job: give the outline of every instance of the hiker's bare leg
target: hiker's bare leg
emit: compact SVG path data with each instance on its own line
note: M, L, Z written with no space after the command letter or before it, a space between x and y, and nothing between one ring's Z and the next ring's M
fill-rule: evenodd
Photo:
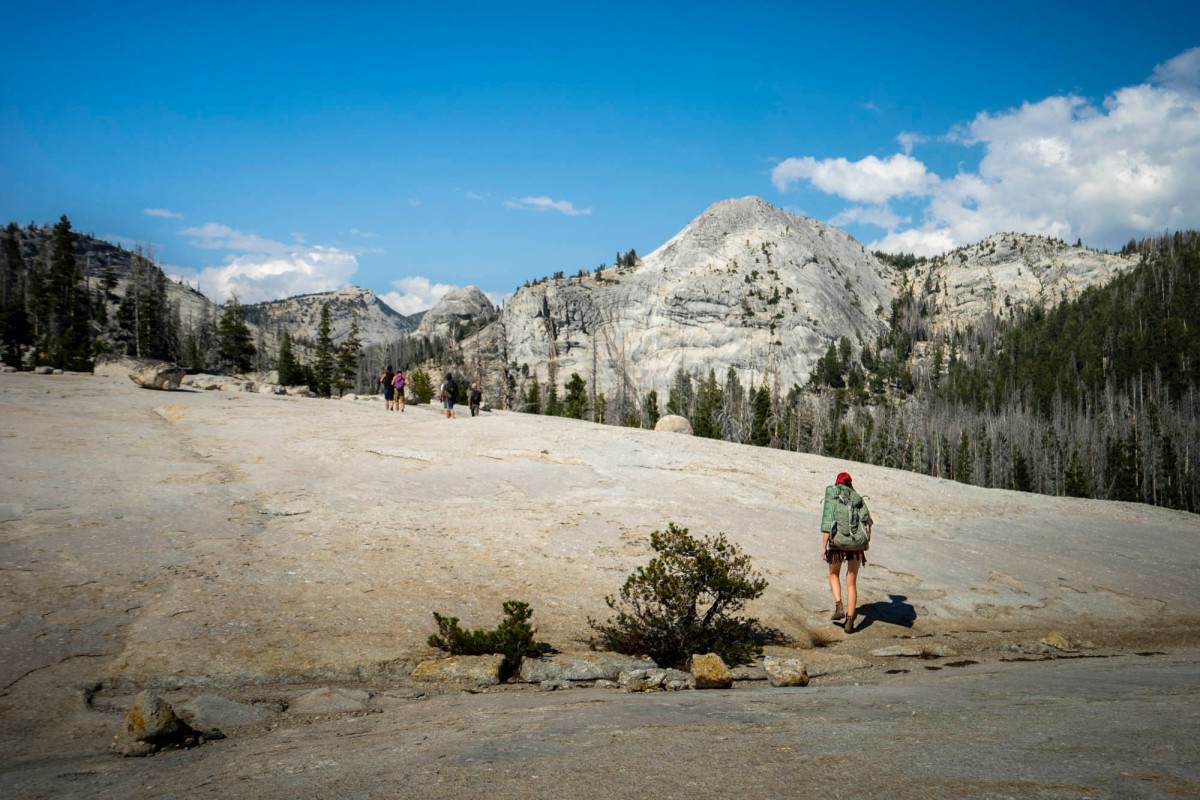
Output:
M841 561L831 561L829 564L829 581L831 590L835 604L841 602L841 592L840 577Z
M846 597L847 599L845 611L848 618L853 618L856 612L857 600L856 580L861 565L861 561L855 560L847 560L846 591Z

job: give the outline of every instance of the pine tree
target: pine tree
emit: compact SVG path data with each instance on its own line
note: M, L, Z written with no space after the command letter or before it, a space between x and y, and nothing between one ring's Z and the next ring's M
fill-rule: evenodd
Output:
M771 442L771 434L769 425L771 413L771 400L770 393L765 383L754 393L752 404L752 421L750 443L759 446L769 446Z
M226 370L236 373L249 371L253 367L255 350L251 333L244 320L244 312L235 293L225 307L217 329L218 347L218 356Z
M276 367L280 384L286 386L300 385L302 378L301 370L295 357L289 332L284 328L280 336L279 352Z
M1014 457L1011 479L1011 489L1024 492L1031 492L1033 488L1032 476L1030 474L1028 462L1022 452L1018 451Z
M587 409L586 383L578 373L572 373L571 377L565 386L564 409L565 416L576 419L583 419Z
M335 356L331 333L331 327L328 303L323 303L318 330L313 367L314 375L314 384L313 389L320 397L330 397L335 368Z
M697 397L696 408L692 421L694 435L698 437L717 439L722 438L722 431L719 419L722 403L722 390L716 379L715 371L710 369L709 376L700 386Z
M530 382L526 395L523 410L525 413L538 414L542 414L540 392L540 385L536 378Z
M361 356L361 344L356 311L352 317L352 324L346 339L342 344L339 350L337 361L335 384L340 396L345 390L357 386L358 370L359 363Z
M547 398L544 414L550 416L563 416L563 411L562 404L558 396L557 385L552 379L547 386Z
M1089 483L1081 465L1079 449L1077 444L1073 449L1065 477L1065 494L1070 497L1083 498L1090 497L1091 493Z
M969 437L967 431L963 429L957 451L954 478L958 482L968 484L972 483L973 461Z
M53 252L51 257L49 275L49 291L50 325L47 350L54 365L62 369L91 370L92 349L89 304L83 276L79 269L75 256L75 235L65 213L54 227L52 236Z
M642 414L644 419L644 423L647 428L653 429L656 425L661 416L659 405L658 395L656 391L652 390L644 397L642 408Z
M17 237L20 230L16 223L10 223L6 228L0 256L0 266L3 270L1 287L2 299L0 306L0 340L2 347L0 354L5 363L19 368L22 364L21 347L32 343L32 331L26 307L26 292L25 269Z

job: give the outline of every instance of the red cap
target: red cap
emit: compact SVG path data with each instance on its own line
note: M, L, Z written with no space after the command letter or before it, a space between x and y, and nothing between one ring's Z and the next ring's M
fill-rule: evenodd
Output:
M852 485L852 478L847 472L843 472L839 473L836 479L836 484L841 484Z

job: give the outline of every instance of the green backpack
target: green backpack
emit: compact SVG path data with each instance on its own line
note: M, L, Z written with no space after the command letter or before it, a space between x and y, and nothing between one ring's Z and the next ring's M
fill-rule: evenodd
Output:
M870 531L865 523L866 519L865 505L862 497L852 488L843 484L826 487L826 506L832 509L832 520L830 526L829 548L841 550L862 550L870 543Z

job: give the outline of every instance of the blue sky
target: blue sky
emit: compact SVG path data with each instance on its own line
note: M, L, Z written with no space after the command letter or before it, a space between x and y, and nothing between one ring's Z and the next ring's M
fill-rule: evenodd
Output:
M353 284L373 289L405 312L427 306L449 287L473 284L501 296L530 278L612 262L617 249L648 253L717 199L750 195L845 228L869 246L932 253L1003 230L1025 229L1112 249L1135 235L1200 224L1200 42L1193 5L1144 3L893 4L889 3L485 4L271 4L59 3L52 15L11 7L0 68L0 218L47 223L65 212L81 232L152 243L160 260L219 300L232 290L250 301Z

